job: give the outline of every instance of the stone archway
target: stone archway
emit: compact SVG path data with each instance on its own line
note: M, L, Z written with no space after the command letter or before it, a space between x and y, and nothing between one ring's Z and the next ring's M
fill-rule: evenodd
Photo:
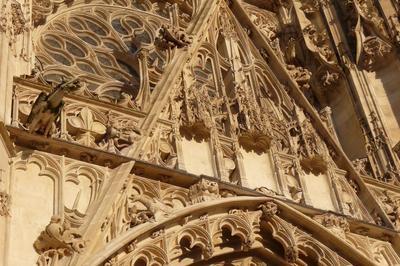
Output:
M309 265L317 262L322 265L341 265L362 261L363 265L375 265L368 258L318 223L281 202L267 198L236 197L219 199L212 202L205 202L185 207L162 221L141 224L117 237L89 257L79 261L84 265L134 265L142 263L146 265L206 265L227 262L237 265L244 261L248 262L259 261L274 265L287 265L294 263L301 265ZM311 236L317 232L320 234Z

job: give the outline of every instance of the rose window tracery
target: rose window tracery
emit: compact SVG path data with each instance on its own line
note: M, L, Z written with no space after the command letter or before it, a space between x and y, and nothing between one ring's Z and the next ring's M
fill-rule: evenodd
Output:
M37 57L43 65L43 75L46 80L59 82L61 76L72 77L77 77L86 84L85 92L104 101L116 103L123 101L125 104L128 97L132 107L140 107L140 100L136 98L144 88L152 92L174 52L173 49L163 50L153 44L160 28L163 24L170 24L169 20L156 15L142 14L137 10L129 10L116 7L110 7L106 8L98 6L82 8L73 12L63 14L59 17L49 22L38 39L36 50ZM141 80L147 80L148 84L142 84ZM139 101L138 106L135 101Z

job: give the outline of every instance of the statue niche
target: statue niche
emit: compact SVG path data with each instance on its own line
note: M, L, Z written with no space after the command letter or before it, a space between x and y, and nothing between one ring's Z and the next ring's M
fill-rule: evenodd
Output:
M63 76L61 83L56 86L50 94L46 94L45 92L41 92L35 101L32 107L26 123L26 126L30 134L31 133L36 133L44 135L46 137L50 136L55 131L56 127L55 123L56 123L61 113L64 103L63 98L65 94L77 89L80 87L80 81L76 78L67 82Z

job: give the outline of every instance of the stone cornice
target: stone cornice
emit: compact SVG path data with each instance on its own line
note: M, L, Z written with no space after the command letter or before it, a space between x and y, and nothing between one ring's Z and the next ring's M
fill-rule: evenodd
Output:
M102 107L106 109L112 110L140 118L145 117L147 113L136 110L131 109L133 108L126 108L119 105L106 102L97 100L98 99L92 99L87 96L83 96L75 94L67 94L64 99L76 101L86 104L90 104L98 107ZM19 77L14 77L14 85L26 86L32 89L32 88L41 91L47 92L51 92L51 87L46 85L42 84Z
M108 167L115 168L126 162L133 161L135 162L132 172L137 175L154 180L185 188L187 188L204 178L218 183L220 191L226 190L236 196L265 197L263 193L244 187L225 182L217 178L203 175L198 176L179 169L173 169L147 162L95 149L69 142L57 139L51 139L38 135L30 134L23 130L9 126L7 128L10 133L10 137L14 140L16 144L25 147L38 144L35 149L54 154L61 155L74 159L82 160L82 154L97 155L91 163L98 165L103 166L108 162L114 162ZM335 215L346 217L350 225L351 231L364 231L362 233L371 237L380 238L386 236L393 242L400 242L400 237L399 233L389 228L382 227L338 213ZM279 196L270 196L286 204L299 212L311 217L325 212L325 210L315 208L311 206L305 206Z
M395 185L386 183L369 177L364 177L363 175L363 179L368 186L372 186L380 188L385 189L398 193L400 193L400 187Z

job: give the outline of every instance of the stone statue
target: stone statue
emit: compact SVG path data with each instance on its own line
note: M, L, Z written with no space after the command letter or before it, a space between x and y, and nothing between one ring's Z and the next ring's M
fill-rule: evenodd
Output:
M159 37L157 37L157 39L161 46L165 48L171 47L175 47L180 48L185 47L191 43L191 39L188 36L184 30L178 27L168 27L164 25L163 24L159 31Z
M64 94L76 89L80 86L79 79L74 79L67 82L63 76L61 83L55 87L53 91L49 94L44 93L46 92L41 92L35 101L33 105L30 113L27 120L27 126L29 133L38 133L43 135L47 138L55 129L55 123L59 117L64 104L63 100Z
M51 217L50 222L42 232L38 238L34 243L34 248L40 255L50 250L55 250L62 253L66 256L70 256L75 252L81 253L85 247L85 241L82 240L81 235L77 233L74 229L72 229L68 221L63 221L61 217L57 215Z

